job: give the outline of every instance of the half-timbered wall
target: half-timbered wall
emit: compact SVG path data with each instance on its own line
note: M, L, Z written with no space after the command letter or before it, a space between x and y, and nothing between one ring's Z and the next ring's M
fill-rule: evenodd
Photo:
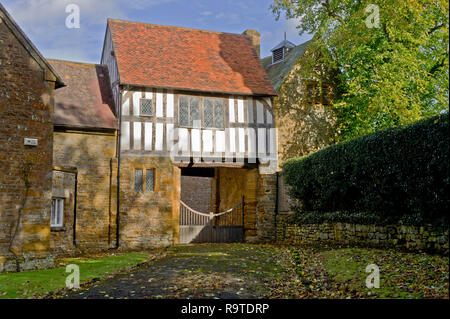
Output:
M165 90L148 89L122 90L121 147L122 156L159 156L186 161L192 159L196 161L211 162L224 160L237 162L246 160L251 163L256 163L256 158L262 161L276 160L276 133L270 98L260 99L241 96L223 96L203 95ZM205 110L207 101L219 101L223 108L223 121L217 120L223 126L212 124L216 120ZM181 102L195 98L198 103L198 109L194 102L194 116L197 121L192 121L180 107Z

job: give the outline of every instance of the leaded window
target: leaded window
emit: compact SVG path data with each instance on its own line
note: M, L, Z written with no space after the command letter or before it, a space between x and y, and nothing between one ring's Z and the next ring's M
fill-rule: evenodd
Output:
M203 126L207 128L224 128L224 112L223 101L218 99L205 99L203 106L203 119L204 121Z
M153 106L152 99L140 99L140 105L141 115L146 116L152 116L153 112Z
M143 170L141 169L137 169L135 170L135 174L134 187L135 191L143 191Z
M195 97L191 97L181 96L179 100L179 125L182 126L190 126L188 127L200 126L200 120L201 122L200 113L200 102L199 98Z
M146 172L146 191L151 192L153 192L154 191L155 171L154 169L147 169Z
M192 97L190 99L190 113L189 126L193 127L196 126L196 127L200 126L200 122L199 124L200 119L199 100L198 98Z
M189 101L187 97L180 97L179 104L179 122L180 126L188 126L189 124Z

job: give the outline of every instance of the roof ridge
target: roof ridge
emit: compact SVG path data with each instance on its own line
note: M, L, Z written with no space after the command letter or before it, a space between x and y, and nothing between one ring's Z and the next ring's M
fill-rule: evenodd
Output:
M143 22L126 20L121 19L107 18L108 23L109 21L123 23L138 24L154 26L172 29L179 29L191 31L195 31L208 33L217 34L227 34L248 37L247 35L243 34L228 32L216 31L206 30L202 29L185 27L169 25L155 24L147 22Z
M46 58L47 61L60 62L64 62L76 64L88 66L98 66L105 67L106 65L99 63L101 64L94 63L74 61L62 59Z

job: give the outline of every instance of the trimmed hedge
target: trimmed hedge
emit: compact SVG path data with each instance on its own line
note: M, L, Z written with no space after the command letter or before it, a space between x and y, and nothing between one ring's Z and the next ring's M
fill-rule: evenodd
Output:
M319 220L321 214L344 211L347 217L352 213L370 212L369 217L376 213L380 218L426 222L444 220L448 221L449 196L449 116L448 113L421 121L408 126L384 130L344 143L333 145L307 156L287 161L283 166L283 174L285 181L290 187L290 195L303 203L302 212L312 212Z

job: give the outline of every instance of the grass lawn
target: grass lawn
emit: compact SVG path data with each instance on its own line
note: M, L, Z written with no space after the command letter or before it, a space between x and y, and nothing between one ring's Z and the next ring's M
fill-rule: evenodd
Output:
M297 272L304 282L310 283L311 293L315 296L321 298L404 298L410 299L425 298L449 298L449 256L438 256L421 253L411 253L389 250L362 248L323 249L318 250L310 249L294 248L292 251L297 268ZM366 267L370 264L378 265L380 272L380 288L366 288L366 278L370 274L366 272Z
M65 281L69 273L66 273L66 265L75 264L79 266L80 270L80 285L96 278L103 278L121 269L129 267L140 263L149 258L149 253L141 252L133 252L131 253L120 253L96 257L65 258L54 261L57 268L44 270L28 271L17 273L10 273L0 274L0 298L6 298L10 299L17 298L35 298L53 291L59 290L65 288Z

